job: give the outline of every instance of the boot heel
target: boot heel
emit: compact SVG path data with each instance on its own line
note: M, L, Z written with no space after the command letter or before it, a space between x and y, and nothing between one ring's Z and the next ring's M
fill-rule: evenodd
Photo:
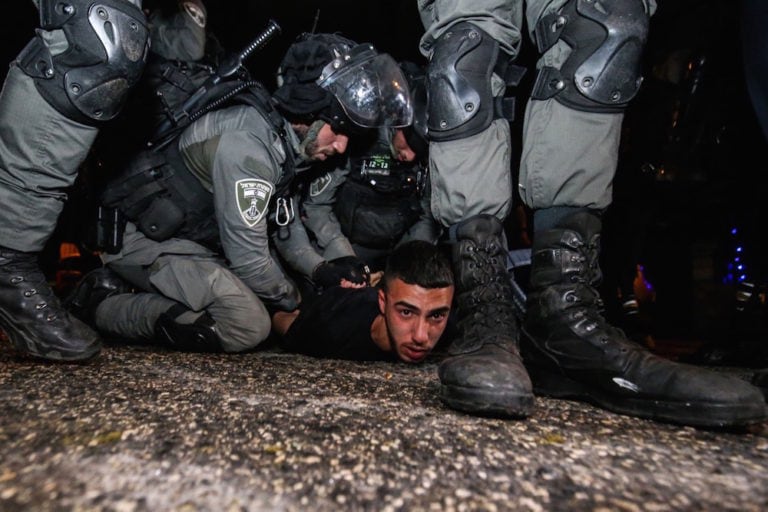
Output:
M542 395L557 398L567 398L584 397L589 395L588 390L580 383L560 373L534 366L527 366L533 385L533 390L536 395Z

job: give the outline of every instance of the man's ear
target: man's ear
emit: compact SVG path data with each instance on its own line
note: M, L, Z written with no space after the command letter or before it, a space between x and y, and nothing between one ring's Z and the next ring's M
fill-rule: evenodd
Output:
M379 289L378 292L378 300L380 312L382 315L385 313L386 305L386 300L387 300L385 292L383 289Z

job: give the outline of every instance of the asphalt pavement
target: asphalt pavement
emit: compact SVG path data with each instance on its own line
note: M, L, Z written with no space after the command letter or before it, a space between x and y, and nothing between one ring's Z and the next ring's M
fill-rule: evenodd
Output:
M448 409L437 400L436 359L418 366L314 359L271 350L239 355L174 353L146 347L110 345L90 364L46 364L15 355L7 342L0 342L0 511L227 511L497 511L675 511L679 510L768 511L768 423L737 429L697 429L620 416L576 402L537 398L533 417L517 421L468 416Z

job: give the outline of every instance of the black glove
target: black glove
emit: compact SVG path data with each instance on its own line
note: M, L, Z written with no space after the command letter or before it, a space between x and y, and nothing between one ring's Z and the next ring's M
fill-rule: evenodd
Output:
M340 285L342 278L357 284L364 284L368 285L370 282L370 270L367 264L355 256L345 256L321 263L313 270L311 278L315 286L318 290Z

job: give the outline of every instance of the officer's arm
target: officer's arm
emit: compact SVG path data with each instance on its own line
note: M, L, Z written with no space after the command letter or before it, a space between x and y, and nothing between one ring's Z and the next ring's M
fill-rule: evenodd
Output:
M273 234L272 239L274 244L281 256L290 267L311 279L312 273L317 266L326 260L319 254L311 242L304 226L300 219L296 216L291 223L276 230ZM294 212L299 212L299 197L292 198Z
M178 2L178 11L170 15L165 15L156 9L149 17L150 27L151 50L166 59L188 61L196 61L201 59L205 56L207 12L205 6L201 0L184 0Z
M304 222L308 229L315 235L318 245L323 252L323 257L328 261L336 258L355 255L352 245L342 231L341 226L333 211L333 207L338 189L344 182L348 173L347 168L339 168L316 179L310 185L308 194L304 199L303 208L305 215Z
M423 240L433 243L437 243L442 233L442 229L440 225L434 218L431 212L431 196L429 186L427 182L427 187L420 201L421 211L418 219L408 230L402 237L398 244L399 245L411 240Z
M345 287L359 287L366 286L370 281L370 271L365 263L355 256L345 256L326 260L316 251L301 221L297 217L292 223L277 230L273 233L272 238L274 244L281 256L290 266L308 278L313 284L317 291L330 287L339 285Z
M232 271L248 285L267 305L277 309L290 310L297 308L300 299L296 286L285 274L271 255L267 222L270 201L275 193L275 184L279 179L282 167L273 149L251 134L245 132L225 133L219 141L214 161L212 177L217 220L223 249Z

